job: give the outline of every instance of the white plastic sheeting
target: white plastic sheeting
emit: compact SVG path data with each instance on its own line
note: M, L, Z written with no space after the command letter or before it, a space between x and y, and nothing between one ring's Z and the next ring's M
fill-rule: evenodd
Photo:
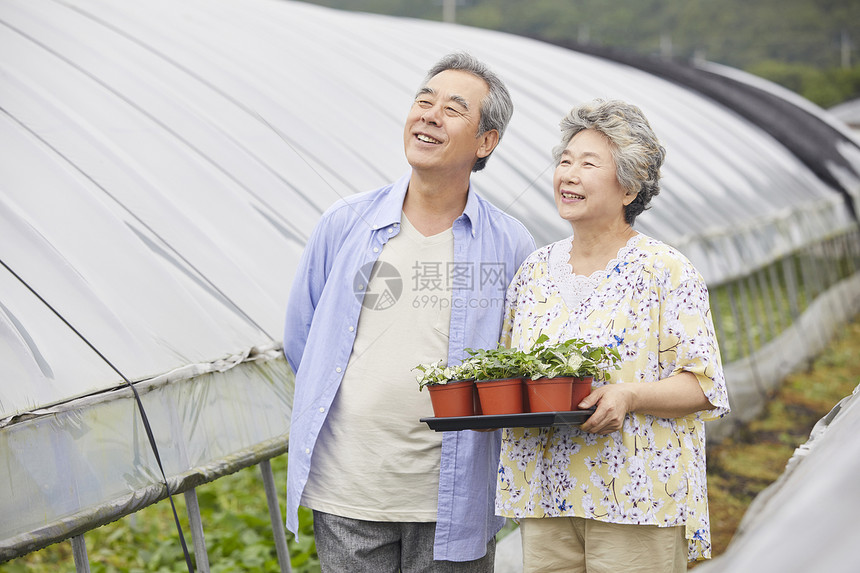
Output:
M0 327L0 516L0 548L0 560L130 511L164 493L124 378L139 384L170 482L181 488L237 468L236 461L285 449L291 396L288 368L278 354L283 311L293 271L307 236L323 210L339 197L392 181L408 169L402 150L402 124L424 71L446 52L465 49L485 60L509 83L516 107L513 122L485 171L473 177L477 190L525 222L540 244L565 236L570 230L556 215L552 198L550 150L558 138L557 122L574 103L596 97L625 99L641 106L669 151L663 192L636 224L641 230L684 249L710 282L719 282L851 224L843 201L775 140L729 110L686 89L633 68L523 38L459 26L333 11L300 3L271 0L153 0L145 2L98 0L0 0Z
M847 101L833 107L828 110L833 116L847 125L856 131L860 129L860 99L852 99L854 100Z
M746 513L733 540L723 555L696 569L704 573L754 571L761 573L804 573L812 571L825 571L829 573L852 573L858 570L856 543L860 536L860 523L857 518L860 507L860 488L856 487L860 469L860 385L813 428L809 441L797 449L780 478L756 497Z

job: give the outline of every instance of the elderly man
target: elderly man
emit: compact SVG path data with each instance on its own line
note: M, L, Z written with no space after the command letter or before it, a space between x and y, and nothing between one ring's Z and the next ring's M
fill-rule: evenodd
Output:
M314 510L314 533L323 572L460 571L493 571L494 537L504 520L494 515L494 482L500 444L499 432L432 432L418 420L432 412L428 394L419 392L412 369L416 364L444 359L451 365L465 358L464 348L495 347L499 339L505 289L524 258L534 250L534 241L522 224L477 195L470 187L470 174L483 168L502 136L514 108L505 85L485 65L466 53L447 55L429 71L406 118L403 147L412 171L392 184L339 201L324 214L310 238L294 280L285 323L284 352L297 377L289 447L287 525L294 534L298 527L297 509L300 504Z

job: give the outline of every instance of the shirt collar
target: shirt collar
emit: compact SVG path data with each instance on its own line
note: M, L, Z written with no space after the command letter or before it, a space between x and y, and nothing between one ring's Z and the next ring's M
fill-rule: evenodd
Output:
M466 205L462 217L469 225L469 232L474 237L476 233L476 228L480 219L478 215L479 211L479 200L476 194L473 190L470 182Z
M385 228L395 224L399 225L401 221L402 209L411 176L410 172L403 176L393 183L387 200L383 202L375 216L372 224L374 230Z
M393 183L389 196L389 200L383 204L374 218L373 226L374 230L385 228L391 225L400 225L403 205L411 176L411 172L406 174ZM470 226L470 232L474 237L476 224L479 220L479 200L472 188L470 183L467 200L462 217Z

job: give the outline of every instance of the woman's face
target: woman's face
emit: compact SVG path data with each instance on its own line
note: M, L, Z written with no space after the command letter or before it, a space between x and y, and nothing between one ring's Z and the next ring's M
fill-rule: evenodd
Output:
M600 132L588 129L577 133L571 140L563 152L554 174L553 180L555 199L560 216L575 226L583 225L598 229L624 223L624 207L635 199L635 195L626 193L618 181L616 174L616 164L611 153L609 140Z

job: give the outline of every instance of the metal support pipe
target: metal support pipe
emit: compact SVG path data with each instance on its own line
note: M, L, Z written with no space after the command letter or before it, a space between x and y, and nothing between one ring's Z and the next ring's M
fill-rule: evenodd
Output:
M443 22L450 23L456 23L456 10L457 0L442 0L443 8Z
M790 312L784 307L787 300L787 296L777 274L777 263L769 265L767 275L768 275L769 287L774 296L773 300L773 304L775 315L775 321L777 336L783 332L792 322L784 313Z
M710 295L710 306L712 317L716 332L718 342L722 353L726 361L728 358L725 354L728 348L728 340L726 336L724 320L719 302L719 297L715 288Z
M260 468L266 494L270 518L272 526L275 544L278 560L280 565L281 573L291 573L290 556L286 540L286 536L284 526L284 522L281 515L279 502L277 496L271 464L269 460L264 460L258 464Z
M788 297L789 307L791 314L791 323L797 322L800 314L798 289L796 279L795 264L793 256L790 256L783 259L783 275L785 280Z
M72 550L74 558L76 573L90 573L90 569L88 559L85 540L83 534L71 538Z
M819 295L825 291L825 277L822 276L821 267L822 262L816 253L821 251L813 246L808 246L802 250L801 264L803 284L801 288L804 294L805 304L804 311L810 307ZM826 331L820 323L815 329L818 332L807 332L805 336L817 336L819 341L825 345L829 337Z
M858 240L854 232L852 232L841 235L840 252L840 262L841 278L848 278L854 273L855 269L853 257L852 241Z
M806 303L805 308L809 307L819 294L823 290L821 286L821 278L819 272L816 258L810 247L806 246L802 251L803 287Z
M748 346L748 355L754 355L759 346L757 342L759 338L757 330L758 328L754 302L750 293L748 293L745 283L749 280L749 276L736 282L739 294L740 313L744 320L744 329L746 332L746 338Z
M827 243L831 281L830 286L835 286L844 276L842 262L842 249L841 247L842 237L833 237Z
M860 229L857 229L846 238L849 266L849 271L852 275L856 272L860 272L860 243Z
M734 293L735 285L731 283L727 285L727 293L730 305L731 313L735 329L735 337L737 352L736 360L747 355L747 349L743 338L745 327L744 322L738 307L738 302Z
M196 560L197 570L201 573L209 573L210 571L200 510L195 488L187 490L184 494L186 505L186 510L188 515L194 550Z
M774 316L775 312L772 303L771 294L766 283L765 269L758 269L751 278L751 289L757 288L760 302L760 307L763 313L763 324L766 328L766 335L763 337L762 342L770 341L776 337L778 333L775 325Z

